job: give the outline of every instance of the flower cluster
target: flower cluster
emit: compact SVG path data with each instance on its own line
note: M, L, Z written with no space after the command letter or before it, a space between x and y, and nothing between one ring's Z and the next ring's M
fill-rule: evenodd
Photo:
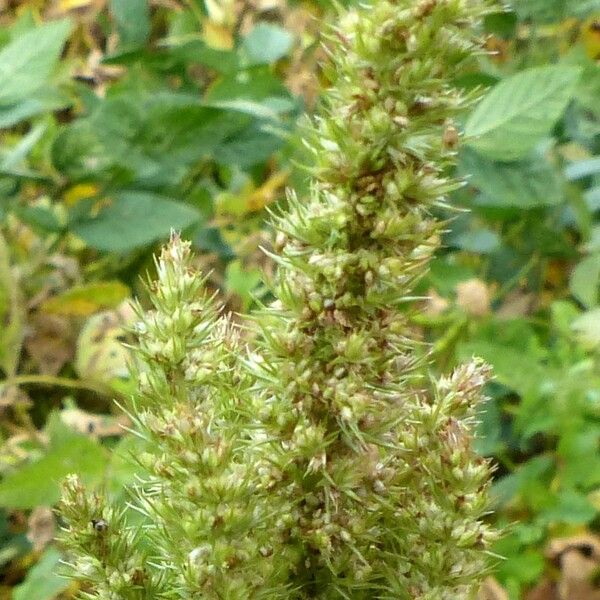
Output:
M95 564L93 570L74 565L79 577L88 580L97 598L323 598L447 600L474 597L485 569L486 548L494 535L484 522L490 466L472 450L473 425L490 369L476 360L437 382L427 376L428 352L412 332L411 316L418 307L414 291L440 241L441 224L433 213L461 183L448 175L460 137L454 119L475 99L452 85L482 47L474 32L486 9L483 0L375 0L369 6L343 14L330 36L329 89L324 95L319 116L303 128L305 142L312 155L310 195L300 199L290 192L285 212L275 217L274 260L280 265L273 292L277 300L250 319L256 331L250 349L202 290L204 280L190 270L189 246L175 235L157 262L158 280L151 286L152 311L139 310L136 374L140 389L127 409L148 450L137 458L148 475L135 490L135 505L145 521L135 534L122 527L123 544L140 545L128 560L147 552L148 586L136 596L111 588L108 564L125 565L114 540L100 547L90 527L67 507L91 502L68 482L63 511L78 560ZM108 529L101 540L112 540Z

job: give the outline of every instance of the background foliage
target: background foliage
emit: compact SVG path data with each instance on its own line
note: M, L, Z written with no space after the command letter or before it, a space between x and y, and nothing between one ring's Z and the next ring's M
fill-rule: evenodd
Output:
M72 470L120 495L135 476L125 457L136 442L123 434L124 419L111 401L128 393L126 327L132 317L125 300L142 292L138 277L153 269L151 255L173 226L192 240L212 284L230 310L248 310L265 295L262 282L273 268L258 248L269 243L265 207L282 200L285 183L302 186L304 176L291 159L302 160L294 133L299 115L313 104L319 88L319 23L331 10L327 4L221 0L75 0L0 2L0 393L2 446L0 456L0 552L3 598L46 600L74 592L55 574L60 552L51 542L55 522L50 508L58 498L58 481ZM515 0L512 10L488 16L486 24L491 52L461 85L490 87L482 104L465 120L459 169L471 177L456 197L455 204L470 211L439 215L449 219L444 249L423 285L423 312L414 322L437 350L434 369L445 370L476 353L494 365L496 376L481 423L480 451L498 462L494 491L495 519L509 531L494 550L503 557L494 573L503 588L490 591L500 598L598 598L593 579L600 566L600 543L593 535L600 524L600 218L600 2L596 0ZM592 578L573 590L571 562Z

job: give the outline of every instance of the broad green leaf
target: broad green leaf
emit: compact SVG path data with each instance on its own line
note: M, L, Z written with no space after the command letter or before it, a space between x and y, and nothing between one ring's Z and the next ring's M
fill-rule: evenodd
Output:
M61 20L47 23L35 29L26 32L16 38L0 51L0 105L11 105L26 99L44 85L56 66L62 50L71 30L71 23L67 20Z
M46 206L38 206L16 205L13 209L14 214L25 223L44 232L60 232L63 228L61 222L57 216L56 212L52 207ZM43 180L44 178L34 173L30 173L30 178L39 180Z
M151 27L148 0L110 0L110 7L111 13L116 22L120 40L121 46L127 48L134 48L145 44L149 36Z
M148 189L161 189L178 185L187 174L190 166L206 157L210 157L221 144L226 148L245 135L248 128L253 126L254 119L243 111L203 107L200 100L187 94L158 94L151 98L121 96L104 101L90 117L76 121L57 136L52 149L53 162L57 169L70 178L80 180L104 178L112 182L115 178ZM262 132L257 142L258 149L273 143L274 135ZM255 160L253 156L241 156L234 150L226 159ZM256 162L260 162L265 154L256 154Z
M573 490L563 490L554 497L551 506L541 512L539 517L541 521L548 524L559 523L566 523L576 525L587 524L595 518L598 512L588 499L584 495Z
M36 564L29 570L25 579L22 583L14 588L12 596L13 600L52 600L69 587L70 581L59 574L60 561L62 557L59 551L52 545L44 553Z
M193 207L163 196L147 192L126 191L116 194L111 203L96 216L76 223L72 226L72 231L90 246L99 250L119 252L126 252L168 236L171 229L184 229L199 221L200 215Z
M121 302L130 296L130 291L128 287L119 281L106 281L97 283L93 283L73 288L51 298L42 304L43 312L75 316L87 316L104 309L117 307Z
M274 62L286 55L290 50L292 43L292 37L290 33L275 25L264 23L258 23L244 39L243 46L250 64L269 64Z
M51 111L67 103L57 97L53 97L40 99L31 97L19 102L0 107L0 128L9 128L20 122L28 119L38 114Z
M469 178L470 183L482 193L480 203L486 206L513 207L525 209L558 204L563 200L560 178L546 160L541 157L519 162L495 162L468 148L461 153L459 165L462 173Z
M571 276L569 285L570 290L574 297L582 303L585 307L590 308L598 304L600 289L600 254L593 254L581 260L574 270Z
M523 397L537 396L540 385L540 382L546 380L547 372L535 357L529 356L513 346L484 341L461 342L457 351L458 357L461 361L466 361L475 356L480 357L493 366L496 380Z
M222 164L233 165L243 168L255 165L266 160L283 145L283 139L280 134L258 124L254 123L223 142L214 150L214 160Z
M26 465L4 478L0 483L0 506L11 508L30 509L40 505L52 506L60 497L59 485L62 480L70 473L78 473L87 484L97 483L102 478L107 461L105 450L96 442L84 436L73 434L63 427L60 434L63 439L56 439L51 445L47 454L37 461Z
M550 131L562 114L573 94L582 70L576 67L554 66L545 66L525 70L503 80L490 91L470 116L466 124L465 132L470 145L489 158L506 161L515 160L525 157Z

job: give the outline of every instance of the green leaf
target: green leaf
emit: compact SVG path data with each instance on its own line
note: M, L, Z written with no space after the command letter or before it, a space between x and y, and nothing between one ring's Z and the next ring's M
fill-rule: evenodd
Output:
M86 437L75 434L63 427L53 441L47 454L37 461L26 465L4 478L0 483L0 505L10 508L31 509L40 505L50 506L56 503L60 495L59 485L66 475L77 472L89 485L101 481L107 461L106 453L98 443Z
M130 296L130 291L128 287L119 281L106 281L76 287L51 298L42 304L42 310L45 312L65 315L80 316L86 316L103 309L116 307L124 300Z
M24 336L24 309L19 286L13 275L10 264L8 247L4 238L0 232L0 323L2 330L0 337L0 367L6 376L13 376L16 372Z
M111 0L110 5L111 13L116 22L121 45L129 49L142 46L146 43L150 34L151 27L149 6L147 0Z
M575 67L555 66L545 66L525 70L503 80L491 90L473 112L467 121L465 132L470 145L489 158L507 161L525 157L543 138L549 134L554 124L562 114L573 94L581 74L581 69Z
M62 556L54 546L50 546L44 553L36 564L29 570L23 583L15 587L13 591L13 600L52 600L69 587L70 581L58 574Z
M549 524L556 523L567 523L577 525L586 524L593 520L597 513L596 509L584 495L573 490L562 490L554 499L554 501L549 508L545 509L540 515L541 521Z
M61 97L56 94L52 95L51 90L46 90L47 94L43 95L38 94L38 97L30 97L19 102L0 107L0 128L9 128L20 122L28 119L38 114L51 111L60 108L68 103L66 99Z
M585 307L590 308L598 304L600 288L600 255L596 254L584 258L575 268L571 276L569 284L570 290L574 297L582 303Z
M244 39L242 47L245 51L250 64L269 64L275 62L287 54L291 47L293 38L290 33L275 25L264 23L258 23Z
M200 216L197 210L190 206L159 195L147 192L125 191L117 194L111 203L96 216L74 224L70 229L90 246L99 250L119 252L126 252L168 236L171 229L184 229L199 221Z
M244 269L240 260L234 260L228 264L225 275L226 279L226 285L228 290L233 292L240 296L245 312L248 308L253 300L253 293L261 282L263 278L259 269Z
M545 380L546 371L535 357L525 354L520 350L512 346L480 340L461 343L458 348L458 356L461 361L465 361L474 356L481 357L494 367L494 374L498 382L515 391L523 397L536 396L539 390L540 382Z
M487 206L512 207L526 209L559 204L563 199L561 182L557 173L546 160L541 157L519 162L495 162L470 149L466 148L461 154L459 165L462 173L468 176L472 185L480 190L482 197L478 203Z
M532 19L538 22L558 22L570 17L575 17L582 18L593 12L600 9L600 0L513 0L512 5L521 19Z
M474 230L461 232L450 238L450 244L467 251L482 254L486 254L494 251L500 246L501 242L500 238L496 232L485 228L482 228Z
M44 85L54 70L71 29L71 24L69 20L61 20L47 23L35 29L23 33L0 51L0 105L11 105L26 99Z

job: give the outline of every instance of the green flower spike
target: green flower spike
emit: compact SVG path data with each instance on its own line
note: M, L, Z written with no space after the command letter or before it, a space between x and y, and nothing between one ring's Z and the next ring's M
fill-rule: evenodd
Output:
M448 176L460 137L454 119L476 99L453 86L482 48L474 32L487 9L483 0L378 0L341 16L328 41L330 89L324 94L319 115L304 130L305 143L312 156L310 194L301 200L290 192L286 211L275 217L276 301L251 319L257 331L248 349L236 330L201 291L203 280L190 269L189 246L175 235L158 260L158 281L150 288L154 309L146 314L138 307L138 390L128 409L147 450L137 458L148 474L136 490L133 504L145 519L140 529L119 525L118 533L143 563L149 588L112 588L106 565L123 563L109 524L102 549L90 536L89 515L78 521L73 505L85 511L87 495L65 493L66 542L73 552L76 573L92 591L87 598L268 599L351 599L450 600L474 598L485 572L487 548L494 535L485 522L490 465L472 450L473 424L490 370L477 359L436 382L428 376L428 352L414 331L410 317L419 306L414 291L439 243L442 226L433 213L462 182ZM80 569L80 560L103 567Z

